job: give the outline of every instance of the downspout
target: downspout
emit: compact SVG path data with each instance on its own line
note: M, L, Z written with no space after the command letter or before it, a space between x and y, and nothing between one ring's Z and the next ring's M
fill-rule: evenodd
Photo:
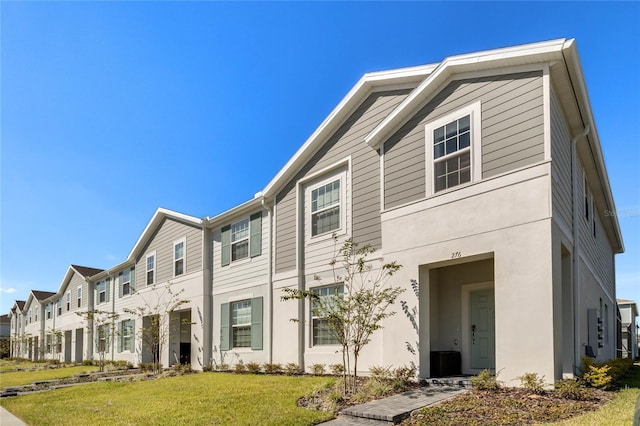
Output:
M203 357L203 368L212 364L213 348L213 257L210 251L211 245L211 231L208 227L209 223L209 217L202 218L202 231L203 235L202 240L203 290L203 310L201 320L203 322L202 327L203 337L202 335Z
M112 293L111 302L111 315L112 313L111 320L112 324L111 331L111 360L114 361L115 357L115 351L116 347L115 345L117 337L115 331L118 324L114 324L116 320L114 316L115 314L115 298L116 282L115 277L112 281L109 274L108 279L112 282L111 289Z
M574 374L578 373L577 369L581 361L581 343L579 314L580 300L579 269L578 257L579 247L579 215L578 206L581 201L580 194L578 194L578 181L577 176L578 172L577 157L577 144L578 140L587 136L590 131L590 126L587 124L581 133L573 137L571 141L572 173L573 212L572 223L573 250L572 257L573 304L574 354Z
M265 200L264 196L261 201L262 207L268 211L269 221L268 242L268 293L267 304L269 311L269 315L268 342L269 346L268 357L268 362L273 363L273 263L274 259L273 252L273 207L269 207ZM275 198L274 200L274 206L275 204Z

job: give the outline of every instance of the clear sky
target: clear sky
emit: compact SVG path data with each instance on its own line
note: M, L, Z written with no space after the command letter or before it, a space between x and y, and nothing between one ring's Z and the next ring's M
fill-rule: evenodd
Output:
M1 231L0 313L7 313L14 299L25 299L30 289L56 291L70 263L106 269L124 260L158 206L200 217L215 215L254 197L273 177L365 72L438 62L447 56L558 38L576 38L627 251L616 257L618 297L640 300L640 139L631 126L640 124L640 2L487 3L388 2L282 2L238 3L216 2L0 2L1 24Z

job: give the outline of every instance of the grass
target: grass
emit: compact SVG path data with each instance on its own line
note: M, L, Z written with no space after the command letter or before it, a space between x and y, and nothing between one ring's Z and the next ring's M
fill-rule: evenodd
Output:
M21 361L15 360L8 361L4 360L0 360L0 372L8 371L12 371L18 369L18 368L22 369L35 368L44 364L39 364L34 362L19 360Z
M0 388L15 386L26 385L38 380L47 380L71 377L76 374L98 371L98 366L74 366L72 367L65 367L50 369L46 369L30 371L7 371L0 374Z
M603 407L597 410L568 420L560 423L553 423L557 426L606 426L629 425L633 424L634 407L637 400L640 395L640 364L636 363L632 369L630 374L623 382L623 387L610 402Z
M203 373L155 380L125 383L111 382L101 382L0 400L1 405L29 424L46 425L113 425L136 424L158 425L170 423L174 424L303 425L315 424L332 418L332 414L298 408L295 401L315 387L328 383L334 379L323 377L271 376L265 375L238 375L226 373Z

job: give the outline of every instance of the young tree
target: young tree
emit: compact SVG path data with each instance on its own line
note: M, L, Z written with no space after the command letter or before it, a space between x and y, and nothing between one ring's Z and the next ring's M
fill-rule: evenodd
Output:
M342 349L345 385L345 394L350 387L351 392L356 392L357 386L358 360L363 349L370 341L373 333L382 327L382 320L396 313L387 309L404 290L401 288L388 285L389 278L402 267L395 262L384 263L383 260L374 258L375 249L369 244L359 247L352 239L348 239L340 247L330 262L333 271L334 283L343 283L344 289L342 294L336 292L331 295L320 296L315 290L284 289L285 294L281 300L302 299L310 300L314 315L323 319ZM341 266L344 274L339 274L336 265ZM353 371L350 364L353 355ZM334 240L337 247L337 239L334 234Z
M177 311L179 307L190 302L189 300L181 298L184 288L177 293L172 290L170 281L164 287L162 291L155 291L149 293L153 300L147 300L140 294L137 295L142 299L143 303L135 309L124 309L124 312L133 315L139 319L142 326L137 328L136 332L142 345L141 355L145 348L151 352L153 359L153 366L154 374L158 374L161 368L160 357L166 344L168 343L171 332L171 317L173 312ZM181 321L177 321L178 328Z
M99 356L99 371L104 371L105 361L106 355L113 340L117 334L115 325L120 315L114 312L95 310L89 310L82 312L76 312L77 315L83 318L87 321L87 329L93 336L96 350Z
M48 352L52 355L52 360L57 358L60 362L61 349L63 336L63 333L60 329L50 328L46 333L45 337L47 341Z

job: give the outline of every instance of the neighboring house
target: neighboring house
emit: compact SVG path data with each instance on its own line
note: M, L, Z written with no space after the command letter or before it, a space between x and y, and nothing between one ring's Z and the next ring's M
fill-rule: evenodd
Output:
M15 301L8 315L10 322L10 356L20 358L24 357L23 351L24 347L24 317L22 314L24 307L25 301Z
M10 346L11 328L10 326L11 322L8 314L6 315L0 315L0 358L10 357Z
M169 338L160 358L163 365L189 361L196 370L212 363L267 362L309 364L341 362L340 348L306 302L281 301L284 288L310 289L321 295L341 291L345 283L335 279L330 262L338 245L350 238L361 244L371 244L385 261L395 260L403 266L391 282L407 290L391 308L396 311L361 354L359 365L366 371L370 366L415 364L422 379L440 374L432 359L451 356L459 373L473 374L488 367L508 382L529 371L553 379L573 376L585 355L602 361L616 356L616 302L614 255L623 251L623 242L615 210L600 143L574 41L564 39L445 58L441 63L365 74L271 182L250 201L211 218L200 219L159 208L124 262L87 278L90 284L88 308L119 313L118 338L111 340L109 358L145 363L151 358L138 333L146 325L125 310L156 303L168 285L190 302L171 315ZM402 303L418 311L417 332L403 312ZM51 302L65 297L63 286ZM28 298L25 311L36 302Z
M621 334L620 347L621 350L619 355L624 358L628 358L635 359L639 357L638 336L638 327L636 323L636 319L638 315L638 309L635 301L623 299L617 299L618 308L620 312L620 330Z

